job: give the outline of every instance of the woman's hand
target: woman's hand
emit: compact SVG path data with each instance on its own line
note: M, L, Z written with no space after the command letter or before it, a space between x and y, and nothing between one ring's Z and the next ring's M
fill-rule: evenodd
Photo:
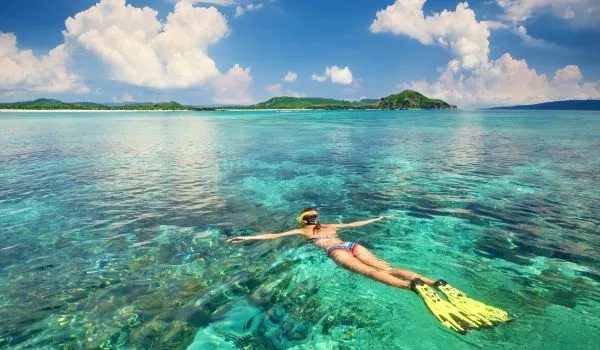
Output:
M232 237L227 239L226 242L231 243L239 243L248 240L248 238L246 237Z

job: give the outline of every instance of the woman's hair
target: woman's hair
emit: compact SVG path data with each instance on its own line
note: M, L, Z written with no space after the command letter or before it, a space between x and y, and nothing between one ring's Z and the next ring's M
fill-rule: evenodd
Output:
M303 221L311 223L311 225L313 221L315 226L313 229L313 233L317 233L322 227L318 220L318 214L311 214L313 215L304 216ZM306 212L314 211L318 211L315 208L311 207L307 207L302 210L301 215Z

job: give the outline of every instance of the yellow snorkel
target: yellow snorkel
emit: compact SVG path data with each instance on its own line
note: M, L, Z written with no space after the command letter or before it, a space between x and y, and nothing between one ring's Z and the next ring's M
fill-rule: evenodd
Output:
M301 224L303 223L305 217L314 215L318 215L318 213L316 211L312 210L313 211L308 211L303 213L297 218L297 222Z

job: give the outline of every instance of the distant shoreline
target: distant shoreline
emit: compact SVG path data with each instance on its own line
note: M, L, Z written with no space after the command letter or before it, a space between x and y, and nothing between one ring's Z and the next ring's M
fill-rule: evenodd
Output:
M276 112L325 111L423 111L431 111L428 109L365 109L361 108L351 109L338 109L316 108L303 108L295 109L291 108L271 109L253 109L233 108L229 109L225 108L216 108L214 109L199 110L189 109L165 110L152 109L147 110L141 109L137 110L129 109L112 109L102 110L80 109L0 109L0 113L18 112L19 113L32 113L36 112L45 113L56 113L60 112L75 113L93 113L97 112L101 113L114 112L194 112L250 112L254 111L265 112L269 111ZM434 110L437 111L444 111L443 110Z
M351 109L338 109L316 108L275 108L271 109L265 108L235 108L227 109L229 108L218 108L214 111L229 111L233 112L238 111L327 111L325 110L334 111L347 111L358 110L363 111L367 110L372 111L379 111L383 109L365 109L361 108Z
M63 111L68 110L101 112L106 111L124 110L145 111L151 110L168 111L210 111L223 110L232 112L241 110L262 111L277 111L334 110L414 110L422 109L435 110L457 109L457 107L438 99L431 99L413 90L404 90L403 92L378 99L363 98L359 100L339 100L330 98L312 97L293 97L285 96L273 97L266 101L246 106L240 105L202 106L184 105L175 101L155 103L112 104L105 104L93 102L64 102L59 100L42 98L30 101L0 103L0 111L17 110L30 112L41 111Z
M525 105L505 106L486 108L482 108L482 110L499 110L503 111L510 110L519 110L524 111L528 110L549 111L557 111L561 110L566 111L596 111L600 110L600 100L595 100L591 99L589 100L573 100L553 101L535 104Z
M81 113L81 112L86 113L103 112L101 113L110 112L185 112L194 111L189 109L181 110L145 110L141 109L137 110L128 109L130 110L125 109L121 110L117 109L110 110L97 110L83 109L79 110L75 109L46 109L48 110L40 109L0 109L0 113L9 112L22 112L26 113L37 112L49 113L56 112Z

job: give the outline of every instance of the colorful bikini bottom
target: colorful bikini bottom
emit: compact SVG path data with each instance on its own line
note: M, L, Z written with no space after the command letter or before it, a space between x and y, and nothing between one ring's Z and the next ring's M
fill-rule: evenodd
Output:
M347 243L335 245L332 246L327 249L327 254L331 254L331 252L338 249L342 249L350 251L353 255L355 255L354 252L355 247L357 246L357 242L347 242Z

